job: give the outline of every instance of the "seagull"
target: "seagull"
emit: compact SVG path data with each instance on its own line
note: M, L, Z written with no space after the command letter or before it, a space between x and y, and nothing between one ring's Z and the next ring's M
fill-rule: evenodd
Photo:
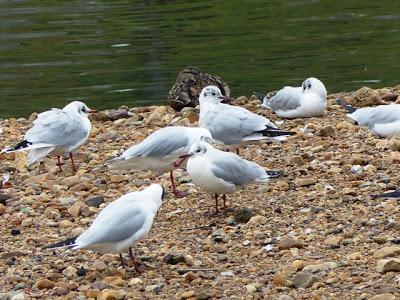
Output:
M337 102L348 112L347 116L355 125L366 126L376 135L380 137L387 137L398 134L400 133L400 104L379 105L374 107L370 107L356 108L346 103L344 100L338 99Z
M280 90L275 92L271 92L261 99L264 103L260 106L270 109L282 117L287 118L305 118L319 116L323 115L327 106L327 92L323 83L316 78L310 77L303 82L301 87L295 87L287 86Z
M23 140L13 147L3 149L1 153L10 153L20 151L29 151L27 164L30 165L41 159L52 152L57 155L58 166L61 173L62 170L60 156L67 152L71 161L74 172L77 171L73 158L72 151L84 144L88 138L91 128L91 124L86 114L96 112L96 110L89 109L87 105L79 101L74 101L65 106L62 110L54 108L48 111L40 113L37 118L33 123L34 126L27 131Z
M230 99L222 95L220 90L215 86L207 86L202 91L199 98L200 106L199 126L209 129L214 140L221 144L238 148L238 146L256 141L268 139L279 140L285 140L290 135L294 135L295 132L281 130L273 123L265 117L255 114L239 106L233 106L223 103L224 100Z
M158 184L152 184L144 190L137 192L131 192L124 195L107 205L98 215L88 229L78 236L44 247L43 249L65 247L69 249L85 249L99 252L103 254L108 253L115 253L119 254L122 266L125 267L122 255L122 253L128 251L137 272L139 272L139 267L132 253L132 247L147 236L151 228L154 219L161 205L165 195L163 187Z
M282 171L267 171L257 164L253 162L243 159L234 153L221 151L204 141L200 141L193 144L188 154L181 157L189 157L187 164L187 171L193 182L198 186L210 193L215 193L215 206L217 214L218 212L218 196L223 193L223 198L224 210L226 211L226 194L232 193L239 189L243 188L247 185L253 183L266 183L277 177L282 175Z
M177 198L183 196L183 193L177 192L173 176L173 170L181 165L185 166L185 158L178 162L176 161L179 157L188 153L192 144L201 139L212 142L212 136L208 129L196 127L196 128L176 126L171 126L160 129L154 132L137 145L132 146L117 157L109 160L105 162L105 166L109 169L114 170L127 170L131 169L138 170L148 170L160 174L170 172L170 179L174 194Z

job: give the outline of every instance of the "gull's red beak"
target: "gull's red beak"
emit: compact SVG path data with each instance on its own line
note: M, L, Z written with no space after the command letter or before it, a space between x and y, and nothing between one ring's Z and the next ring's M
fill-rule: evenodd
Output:
M220 97L218 98L223 100L220 102L230 104L230 101L233 100L229 97L225 96L218 96Z
M88 113L97 113L98 111L94 109L90 109L90 110L86 112Z
M177 158L181 159L185 159L191 156L192 155L186 154L184 155L182 155Z

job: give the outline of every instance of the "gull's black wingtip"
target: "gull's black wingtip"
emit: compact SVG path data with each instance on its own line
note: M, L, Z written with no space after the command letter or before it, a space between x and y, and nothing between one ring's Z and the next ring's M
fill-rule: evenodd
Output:
M62 247L72 247L74 245L77 238L77 236L75 237L69 238L63 241L55 243L54 244L48 245L42 248L42 250L55 248Z
M254 90L252 94L258 98L262 103L266 95L255 91Z
M338 98L334 101L349 113L352 113L356 111L358 109L354 107L349 104L344 100L339 98Z
M370 195L372 199L381 198L400 198L400 191L394 191L392 192L388 192L380 194L372 194Z

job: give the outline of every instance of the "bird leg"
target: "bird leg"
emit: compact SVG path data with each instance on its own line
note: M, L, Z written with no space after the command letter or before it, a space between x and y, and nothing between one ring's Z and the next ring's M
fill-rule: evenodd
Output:
M70 159L71 159L73 171L76 173L77 171L73 158L72 152L70 152L69 155Z
M218 199L219 195L217 194L215 194L215 203L216 213L218 214L219 213L218 204Z
M59 171L61 174L62 170L62 164L60 158L59 154L58 156L57 154L57 161L58 161L56 165L59 167Z
M136 261L132 253L132 247L130 247L129 250L129 255L134 265L136 272L140 273L139 266L139 265Z
M187 195L185 194L187 193L182 192L178 192L176 189L176 187L173 176L173 170L171 170L170 173L170 180L172 185L174 196L177 198L181 198Z
M224 212L226 214L227 207L226 204L226 194L223 194L223 198Z
M125 266L122 254L121 252L119 255L122 267L125 268L127 267Z

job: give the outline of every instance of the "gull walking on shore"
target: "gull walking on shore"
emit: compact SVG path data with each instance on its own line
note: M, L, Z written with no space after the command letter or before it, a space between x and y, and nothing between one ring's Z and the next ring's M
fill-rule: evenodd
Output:
M100 253L115 253L119 254L122 266L124 266L122 253L128 251L137 272L139 272L139 267L132 253L132 247L147 236L151 228L154 219L162 203L164 196L164 190L162 186L158 184L152 184L147 188L139 192L132 192L124 195L112 202L103 209L95 219L89 228L80 235L45 247L43 249L63 247L74 249L85 249L99 252Z
M266 118L262 116L253 113L239 106L232 106L221 102L228 98L223 96L218 88L214 86L207 86L202 91L200 95L200 109L199 126L206 128L210 131L214 140L222 144L229 146L236 147L256 141L269 139L278 140L284 140L290 135L294 135L294 132L282 130L278 129L276 125Z
M41 159L47 155L53 153L57 155L57 159L60 172L62 171L60 157L63 154L68 153L72 163L72 167L75 172L77 171L73 158L73 151L85 143L89 136L91 128L91 123L87 116L87 113L95 112L95 110L89 109L86 104L79 101L74 101L65 106L62 110L54 108L48 111L39 114L37 118L33 123L34 126L27 131L23 140L16 145L2 150L2 153L10 153L18 151L29 151L27 164L30 165Z
M200 140L212 141L212 136L208 129L202 128L195 128L176 126L171 126L160 129L154 132L146 138L140 143L131 147L119 156L105 162L105 166L109 169L114 170L148 170L160 174L170 172L170 180L172 185L174 196L179 197L184 194L177 191L173 176L173 170L179 166L186 167L186 159L176 162L179 157L188 153L193 143Z
M282 171L267 171L257 164L253 162L243 159L239 156L231 152L226 152L216 149L211 145L205 142L201 141L192 145L191 149L186 156L189 157L187 164L187 170L193 182L207 192L215 194L215 206L217 214L218 212L218 199L220 194L223 194L223 198L224 210L226 210L226 195L234 192L239 189L243 188L247 185L253 183L268 183L272 178L276 178L282 175Z

